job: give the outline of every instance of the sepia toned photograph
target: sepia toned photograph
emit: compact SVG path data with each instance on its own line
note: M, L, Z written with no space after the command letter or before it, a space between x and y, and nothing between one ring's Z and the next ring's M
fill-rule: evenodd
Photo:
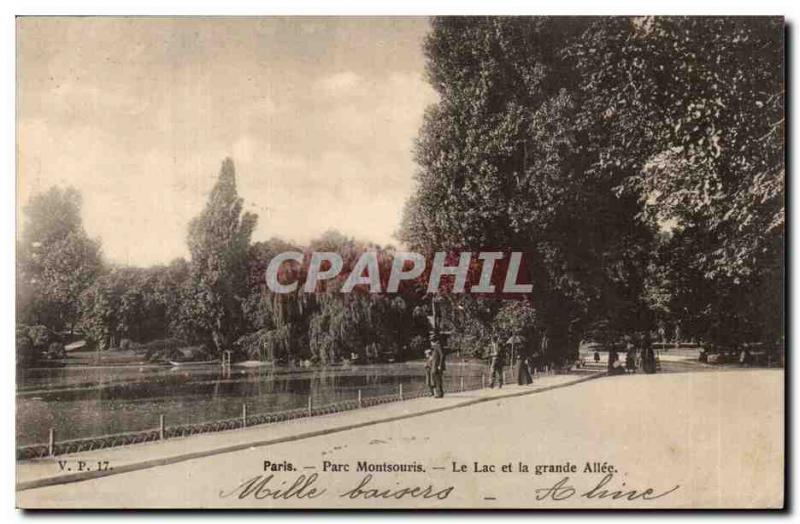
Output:
M785 19L778 16L496 16L383 17L20 16L16 18L15 496L18 509L214 509L779 510L786 508Z

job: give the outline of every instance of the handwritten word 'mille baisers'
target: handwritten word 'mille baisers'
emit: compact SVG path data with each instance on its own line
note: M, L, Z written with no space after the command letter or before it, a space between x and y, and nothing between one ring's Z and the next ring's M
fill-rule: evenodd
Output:
M319 284L335 280L339 292L348 293L358 288L373 293L397 293L404 283L415 281L430 293L440 293L445 286L450 293L492 294L498 293L516 295L532 293L531 283L519 282L527 276L527 269L523 263L523 253L515 251L506 253L499 251L447 253L436 252L430 265L423 254L408 252L399 252L389 255L372 251L365 251L352 263L346 264L341 255L334 252L311 252L287 251L274 256L270 261L265 274L267 287L274 293L293 293L301 288L309 294L318 291ZM447 285L442 284L447 278Z

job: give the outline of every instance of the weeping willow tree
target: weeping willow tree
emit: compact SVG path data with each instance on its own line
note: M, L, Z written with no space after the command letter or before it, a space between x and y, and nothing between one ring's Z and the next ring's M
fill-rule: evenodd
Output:
M320 310L309 321L309 341L311 353L322 363L330 363L355 354L360 360L371 361L391 360L408 356L409 342L414 335L419 335L427 327L413 316L413 309L405 298L376 295L341 295L328 294L320 296Z
M291 356L292 352L292 346L291 325L284 326L270 330L263 329L251 334L241 337L237 343L248 358L255 360L267 361L272 362L281 360L282 355Z
M309 357L307 346L307 323L311 313L317 309L316 296L300 291L288 294L269 293L264 289L260 289L249 297L245 307L246 313L257 330L240 338L236 343L237 349L248 358L265 361L280 362L291 362Z
M424 334L427 328L424 320L414 315L417 298L364 293L340 293L345 277L329 281L315 293L304 292L302 281L295 292L284 294L272 293L264 284L264 273L270 261L277 253L288 250L304 251L276 238L254 245L251 251L251 293L244 305L245 313L250 322L252 333L239 339L237 345L248 358L281 362L292 362L306 359L323 364L331 364L356 355L358 360L370 362L410 357L411 340ZM358 242L332 230L311 243L308 250L331 251L342 254L345 268L350 268L365 250L376 250L382 265L391 265L390 251L371 244Z

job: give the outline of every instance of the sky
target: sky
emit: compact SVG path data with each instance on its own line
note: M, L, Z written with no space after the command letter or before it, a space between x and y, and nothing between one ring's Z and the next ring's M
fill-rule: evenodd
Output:
M186 237L188 222L201 211L225 156L234 158L239 192L248 210L260 215L253 241L276 236L303 243L332 228L362 240L395 245L403 204L414 188L413 145L425 108L438 98L425 79L422 43L429 26L424 18L17 18L17 73L18 213L31 196L54 185L75 187L82 193L84 226L91 237L101 239L105 259L118 264L151 265L188 255Z

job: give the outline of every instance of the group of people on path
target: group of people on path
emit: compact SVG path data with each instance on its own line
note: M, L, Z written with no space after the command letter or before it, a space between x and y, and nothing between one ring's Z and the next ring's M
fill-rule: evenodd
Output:
M490 357L490 362L491 380L490 387L494 388L496 383L502 389L505 375L504 370L506 363L506 352L496 342L492 342L492 351ZM519 385L529 385L533 382L532 375L533 372L531 358L525 355L519 355L518 360L518 364L517 381Z
M444 397L443 376L446 369L446 360L441 341L435 333L431 338L431 348L425 351L425 362L426 384L433 397L440 398ZM506 363L506 352L497 343L493 341L489 364L491 378L490 387L502 388L504 381L504 370ZM522 354L518 358L518 385L530 385L533 381L533 363L531 357Z
M609 350L608 357L608 371L610 375L636 373L639 368L646 373L655 373L657 369L657 358L652 348L648 347L637 349L630 343L626 346L624 367L620 359L619 354L613 347ZM600 355L598 351L594 351L594 358L595 363L600 363Z

